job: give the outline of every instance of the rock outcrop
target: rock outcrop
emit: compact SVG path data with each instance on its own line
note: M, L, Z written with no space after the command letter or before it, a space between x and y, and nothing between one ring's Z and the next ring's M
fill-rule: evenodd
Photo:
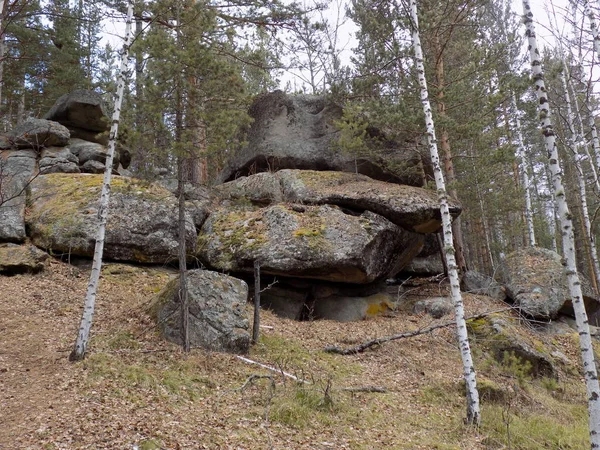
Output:
M219 273L201 270L192 270L187 272L187 280L189 308L189 331L190 345L213 351L237 353L248 353L250 341L249 328L245 307L248 295L248 287L244 281ZM153 313L165 338L170 341L182 345L181 332L179 289L179 277L169 282L160 294L157 301L153 306Z
M28 119L16 127L9 135L9 140L12 145L17 148L32 148L38 150L42 148L56 146L60 147L68 144L70 138L70 134L68 129L59 123L48 120L40 119Z
M421 235L407 231L393 224L386 219L368 211L358 215L348 214L336 206L311 206L279 204L260 209L222 208L212 213L200 231L198 246L198 256L207 266L220 270L238 272L252 272L254 260L260 261L262 273L352 283L368 283L398 271L420 250L423 239Z
M332 171L282 170L275 173L262 173L241 178L215 188L223 197L236 199L245 198L253 202L266 204L282 202L322 205L335 205L355 211L368 210L384 217L393 223L407 230L422 233L431 233L441 229L441 219L437 194L432 191L417 187L381 182L364 175ZM455 217L460 214L460 205L450 198L449 205L451 214Z
M110 116L105 102L100 94L93 91L80 89L71 92L60 97L44 117L46 119L57 122L70 128L81 129L94 132L103 132L108 130L110 126Z
M159 186L133 179L113 177L110 210L106 231L104 254L107 259L144 263L168 263L176 260L178 243L177 232L178 215L176 199L170 192ZM87 174L51 174L36 177L30 185L30 207L27 219L32 241L35 245L53 252L83 256L93 256L98 220L97 206L102 186L102 176ZM196 232L189 214L186 218L186 237L188 248L192 254L195 247Z
M0 242L23 242L26 237L25 221L24 217L26 202L26 189L30 179L34 176L37 154L34 150L20 150L18 151L8 151L0 156Z
M415 145L411 143L397 143L386 140L381 134L368 141L368 151L358 155L345 152L338 147L339 130L335 123L342 119L343 108L323 96L305 95L288 95L280 90L257 97L250 110L250 115L254 120L249 132L247 145L232 156L218 178L218 182L225 182L255 172L275 171L285 169L330 170L361 173L375 179L397 183L418 186L423 185L423 162L429 160L422 157Z
M561 256L550 250L539 248L526 248L507 255L501 269L505 284L507 296L523 313L530 317L545 320L556 318L559 313L574 315L566 275ZM589 315L593 314L600 309L600 304L586 280L580 273L585 306Z

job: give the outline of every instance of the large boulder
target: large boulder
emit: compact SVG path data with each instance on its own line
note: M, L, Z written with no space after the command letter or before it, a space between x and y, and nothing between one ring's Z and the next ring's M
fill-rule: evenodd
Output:
M441 227L441 218L437 194L433 191L417 187L395 184L374 180L364 175L332 171L291 170L287 169L274 173L261 173L242 178L214 187L221 196L234 199L245 198L254 203L268 203L286 202L310 204L333 204L356 211L371 211L408 230L423 233L433 233ZM460 214L461 208L457 202L449 199L450 212L455 217Z
M48 254L31 245L20 245L8 243L4 243L0 245L0 274L7 275L13 275L27 273L37 273L44 269L44 261L48 258Z
M367 211L360 213L349 213L337 207L328 205L314 206L280 204L258 209L222 207L211 214L202 227L198 242L198 257L209 267L219 270L238 272L252 272L254 260L260 261L262 273L294 277L300 277L352 283L367 283L398 271L411 260L420 249L423 241L422 235L404 230L378 215Z
M106 146L97 143L91 142L76 138L72 138L69 147L70 152L77 157L82 172L91 173L100 173L104 171L106 159L108 155L108 150ZM119 167L120 159L118 152L115 152L113 163L113 169L117 169Z
M41 156L39 162L39 170L41 174L58 173L80 173L79 162L77 157L70 151L68 147L50 147L42 150Z
M105 239L104 256L108 259L145 263L163 263L175 261L177 257L178 239L178 214L176 198L164 188L144 181L122 177L112 177L111 194L108 220ZM30 206L28 210L27 221L33 243L39 247L55 252L89 257L93 255L98 223L98 206L103 176L86 174L51 174L36 177L30 185ZM186 242L191 255L194 250L196 234L191 217L186 213Z
M91 131L102 132L108 130L110 126L109 114L107 106L102 97L98 92L80 89L64 95L58 99L44 118L50 120L57 122L69 127L73 127Z
M506 295L526 315L534 318L546 320L556 318L561 313L573 315L572 302L568 287L566 272L561 256L555 252L541 248L526 248L507 255L501 267L501 273L505 283ZM589 315L593 314L600 309L600 303L586 280L580 275L585 306Z
M62 147L68 144L70 137L70 133L68 129L59 123L48 120L31 118L23 122L10 132L9 139L13 146L19 148L32 148L38 150L45 147L51 147L55 146Z
M370 150L359 155L348 153L338 148L339 132L335 122L341 120L343 112L342 108L324 96L304 95L289 95L281 91L277 91L257 97L249 112L254 120L249 131L247 145L231 157L226 167L218 177L218 182L222 183L251 173L290 168L316 170L332 170L361 173L380 180L418 186L423 184L423 165L421 156L413 143L401 145L388 141L380 134L368 140Z
M26 237L25 219L26 193L27 186L36 169L36 152L32 150L20 150L18 151L7 151L0 155L0 241L9 242L23 242Z
M189 306L189 338L191 347L199 347L212 351L238 353L248 353L250 341L249 328L245 307L248 295L248 287L244 281L220 273L201 270L189 270L187 274L187 286ZM179 276L169 282L160 294L158 299L153 306L153 313L165 338L170 341L182 345L181 332L179 285Z
M506 294L504 288L495 280L493 278L472 270L467 270L463 275L461 282L461 287L464 292L466 292L478 295L485 295L501 301L506 300Z

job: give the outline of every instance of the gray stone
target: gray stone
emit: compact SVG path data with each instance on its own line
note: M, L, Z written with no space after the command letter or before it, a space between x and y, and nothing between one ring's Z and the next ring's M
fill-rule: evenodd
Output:
M357 211L369 210L408 230L423 233L433 233L441 227L441 219L437 194L433 191L417 187L399 185L375 180L363 175L332 171L290 170L285 169L275 173L260 173L239 179L216 187L216 191L223 197L237 199L244 198L254 203L267 204L282 202L313 204L331 204ZM461 206L455 201L449 199L450 212L455 217L460 214Z
M81 172L95 174L99 174L104 173L105 169L105 164L94 160L89 160L82 164L81 167Z
M395 307L392 297L384 292L364 297L352 296L337 296L335 295L316 300L314 304L314 309L313 313L315 319L334 320L340 322L348 322L364 320L384 313L393 311Z
M71 139L81 139L86 141L100 144L106 146L108 145L109 135L109 131L104 131L100 132L87 130L81 128L73 127L68 127L70 133Z
M2 243L0 246L0 274L7 275L12 275L28 273L37 273L43 270L44 266L44 261L48 258L48 254L31 245L19 245L8 243Z
M468 270L464 274L462 280L462 290L466 292L478 295L485 295L501 301L506 300L506 294L502 286L492 278L475 271Z
M26 189L30 180L35 172L37 155L35 151L31 150L20 150L18 151L6 151L4 155L0 155L0 241L11 242L22 242L26 239L25 217L25 209L27 197Z
M178 237L178 218L177 199L162 187L140 180L114 176L111 185L111 197L103 257L114 260L145 263L164 263L177 261ZM93 255L98 223L98 208L103 176L87 174L51 174L36 177L31 185L31 204L27 218L31 239L36 246L58 253L89 257ZM191 217L186 214L186 239L191 258L195 248L196 231Z
M92 91L79 89L62 96L58 99L44 118L55 121L67 126L81 128L85 130L97 131L101 132L109 129L110 125L110 117L107 106L102 97L99 93Z
M369 150L358 155L345 152L338 148L339 131L334 122L341 120L344 109L323 96L303 95L288 95L281 91L261 95L256 99L249 112L253 120L247 139L248 144L230 158L226 167L219 175L218 182L222 183L251 173L273 171L285 169L334 170L353 173L357 171L376 179L398 183L419 186L423 185L423 159L416 146L413 142L398 143L387 140L382 133L370 127L366 144Z
M189 305L189 337L191 346L219 352L248 353L250 341L249 328L245 307L248 296L248 287L244 281L220 273L201 270L189 270L187 274L187 281ZM158 300L152 308L162 333L167 340L182 345L181 332L179 290L179 277L169 282L159 296Z
M416 276L433 276L445 273L444 272L444 265L440 253L424 257L420 256L415 257L402 271Z
M198 257L209 267L219 270L239 272L252 272L254 260L260 261L262 273L267 274L318 279L351 283L368 283L401 270L422 247L422 235L404 230L382 217L368 211L359 215L347 214L339 208L325 205L321 206L287 205L281 204L259 209L221 208L212 213L202 227L198 241Z
M72 139L69 148L72 153L78 157L80 166L84 172L89 171L84 168L89 167L90 170L96 170L99 166L96 164L89 164L86 166L84 165L90 161L100 162L104 168L105 161L108 155L108 148L100 144L86 141L79 139ZM119 167L120 161L118 153L115 153L113 160L113 168L117 169Z
M574 315L567 280L565 267L563 266L561 256L550 250L539 248L526 248L508 255L502 263L501 274L504 281L507 295L524 314L533 318L546 320L556 318L559 313ZM600 304L587 280L580 274L585 306L589 316L600 310Z
M433 297L431 298L423 299L416 302L413 307L413 314L429 314L432 318L438 319L453 312L454 309L453 304L451 299L447 297Z
M12 144L18 148L32 148L38 150L44 147L51 147L56 146L60 147L65 146L69 143L70 135L69 130L59 123L48 120L40 119L29 119L23 122L10 132L9 139Z
M50 147L43 150L39 162L39 169L41 174L58 173L80 173L78 158L70 151L68 147Z

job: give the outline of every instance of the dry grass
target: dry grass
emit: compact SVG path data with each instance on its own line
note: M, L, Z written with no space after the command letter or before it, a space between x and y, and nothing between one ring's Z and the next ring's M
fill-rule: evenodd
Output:
M431 334L392 343L357 356L328 355L321 350L327 345L347 346L373 338L432 325L432 318L401 313L360 322L342 324L328 321L294 322L263 312L262 323L272 328L264 329L260 343L253 348L249 357L311 381L301 385L281 376L241 362L235 356L194 350L188 355L160 339L146 311L153 298L171 275L165 270L108 264L103 272L89 357L76 365L67 361L79 322L88 273L52 260L43 275L0 277L0 449L133 449L135 444L140 449L448 449L578 449L586 447L587 426L582 385L579 378L577 362L562 374L560 383L527 379L522 386L481 351L477 358L481 373L502 395L484 402L482 430L465 428L460 359L452 329L442 329ZM485 297L465 295L468 314L503 306ZM570 335L553 338L566 356L577 355L576 343ZM414 295L444 295L446 286L424 285ZM385 393L352 392L344 389L371 386L384 387ZM271 376L245 383L252 375Z

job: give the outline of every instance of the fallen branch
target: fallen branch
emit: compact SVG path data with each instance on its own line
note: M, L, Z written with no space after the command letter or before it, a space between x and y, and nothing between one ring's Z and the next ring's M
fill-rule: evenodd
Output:
M438 329L445 328L451 326L456 325L456 321L452 321L425 328L375 339L356 346L343 349L336 346L329 346L324 349L325 352L343 355L349 355L361 353L367 349L387 342L416 336L429 333ZM510 307L487 312L465 318L465 320L475 320L497 313L514 309Z
M363 387L349 387L340 389L341 391L352 392L356 392L377 393L386 393L387 389L385 387L371 386L365 386Z
M246 363L260 366L261 367L273 372L282 374L284 376L292 379L298 382L306 384L311 384L309 381L299 378L282 370L252 360L238 355L236 358Z

